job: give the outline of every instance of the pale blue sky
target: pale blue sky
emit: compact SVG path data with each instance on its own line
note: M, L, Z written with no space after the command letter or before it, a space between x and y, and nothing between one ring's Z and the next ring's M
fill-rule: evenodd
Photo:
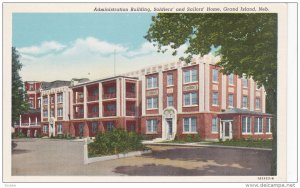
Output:
M168 63L176 61L182 56L186 46L181 47L177 56L172 56L171 52L163 54L157 53L157 49L144 38L151 23L151 17L156 14L151 13L18 13L13 15L13 36L12 43L18 50L22 56L21 61L24 65L21 72L23 80L51 81L59 79L64 80L69 80L73 78L89 77L91 80L111 76L113 76L113 58L114 50L116 50L117 74L140 69L147 66Z

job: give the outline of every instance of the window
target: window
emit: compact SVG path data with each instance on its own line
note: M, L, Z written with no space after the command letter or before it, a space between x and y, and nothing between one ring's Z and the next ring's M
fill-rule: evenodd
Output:
M29 90L32 91L34 90L34 85L33 84L29 84Z
M197 69L190 69L192 70L187 70L183 72L184 76L184 83L196 82L198 81L197 76Z
M256 109L260 109L260 98L256 98Z
M33 99L29 99L29 106L30 108L34 108L34 100Z
M43 112L43 117L48 117L48 112L49 111L45 110Z
M212 81L214 82L218 82L218 73L219 73L218 69L212 69L212 73L213 79Z
M55 116L55 112L54 109L51 109L50 113L50 117L54 117Z
M84 114L84 108L79 108L79 114Z
M193 117L189 118L183 118L183 132L186 133L193 133L197 132L196 129L196 117Z
M263 122L261 121L263 121L261 117L256 117L255 120L254 132L257 133L263 133L263 126L262 128Z
M213 98L212 105L214 106L218 106L218 99L219 95L218 92L213 92L212 96L213 94L212 100Z
M63 95L62 94L58 94L57 97L57 101L58 103L62 103L63 101Z
M197 105L198 103L198 99L197 101L198 95L196 92L191 92L193 93L185 93L184 96L184 104L185 106L192 105Z
M114 87L109 87L107 91L109 95L110 94L114 94L116 92L116 88Z
M51 96L50 99L52 105L55 101L54 98L54 97L55 96Z
M168 106L173 106L173 95L169 95L171 96L167 96L167 106L170 107Z
M92 112L95 113L97 113L99 108L98 106L93 106L92 108Z
M112 131L114 128L114 122L110 121L111 122L107 122L106 125L107 131Z
M62 134L63 130L62 132L62 125L63 124L59 123L57 125L57 132L58 134Z
M266 118L266 133L271 133L271 118Z
M244 88L248 88L248 78L247 80L244 76L244 78L242 78L242 87Z
M247 108L248 106L248 96L243 96L242 101L242 108Z
M48 125L44 125L43 128L43 133L48 133Z
M63 108L58 108L57 111L57 115L58 117L62 117L63 115Z
M98 123L96 122L92 122L92 133L96 133L98 128Z
M41 106L41 99L39 97L38 102L38 108L42 107Z
M218 131L218 118L217 117L213 117L212 120L212 125L211 129L212 133L217 133Z
M228 105L229 107L233 107L234 105L234 95L232 94L228 94Z
M115 111L116 107L116 105L114 104L108 104L107 106L107 110L110 111Z
M228 81L229 85L234 85L234 76L235 75L231 74L229 75L228 76Z
M46 97L47 98L43 98L43 103L44 105L48 105L48 98Z
M157 120L155 119L150 119L152 120L147 120L147 133L156 133L157 131Z
M152 88L156 88L157 86L157 77L155 76L150 76L152 77L147 77L147 87L148 89Z
M157 108L157 102L158 98L157 97L153 97L151 98L147 98L147 109L153 109Z
M173 74L167 74L167 84L168 86L173 85Z
M99 92L98 88L97 88L93 90L92 95L95 96L99 96Z
M251 118L246 116L245 116L243 117L242 118L242 133L245 134L251 134Z

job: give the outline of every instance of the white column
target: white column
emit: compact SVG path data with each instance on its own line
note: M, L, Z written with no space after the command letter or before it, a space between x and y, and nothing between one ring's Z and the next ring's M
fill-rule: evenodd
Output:
M102 84L100 81L99 86L99 117L100 117L104 116L102 114Z
M177 70L178 70L177 73L178 74L177 79L178 77L177 82L177 88L178 88L177 92L178 90L177 95L177 109L178 113L182 113L182 99L183 101L182 96L182 82L183 84L182 79L182 69L180 65Z
M146 103L145 102L146 98L145 93L146 87L145 76L144 74L141 78L142 84L142 115L143 117L146 113L146 109L145 111L146 108Z
M72 121L73 117L73 108L74 110L73 103L74 98L73 100L74 94L73 96L73 91L74 90L70 89L69 98L70 96L70 118Z
M237 78L237 108L241 108L241 79L239 78Z
M87 117L87 88L85 84L83 88L84 88L84 95L83 93L84 99L83 103L84 105L84 119L88 118Z
M210 103L210 86L209 88L210 84L210 65L207 63L205 63L205 87L204 85L205 91L205 111L209 111L210 109L209 110L210 105L209 107Z
M204 87L205 81L204 68L204 64L201 62L199 62L199 79L200 77L199 84L199 111L202 112L204 111Z
M163 110L163 74L161 70L160 70L158 74L158 82L159 86L158 84L159 88L158 86L159 91L157 92L159 92L158 94L159 96L158 95L159 106L158 104L159 110L159 114L162 114Z
M122 83L121 81L122 85L121 84L122 91L122 112L121 116L126 116L126 82L124 78L122 78Z
M262 89L262 93L261 91L262 97L261 96L262 103L261 101L262 104L261 105L262 113L265 113L266 109L266 93L264 87L260 88Z
M227 100L226 95L226 91L227 87L226 89L227 83L227 76L222 74L222 100L221 107L222 109L226 109Z
M22 116L20 114L19 122L19 126L23 125L22 124Z
M35 124L37 127L37 116L35 119Z
M256 89L254 87L254 81L251 79L249 79L250 85L250 93L248 93L248 94L250 101L250 110L253 111L255 107L255 91Z
M29 125L30 127L31 122L31 118L30 117L28 119Z
M120 96L121 98L120 93L120 80L118 77L116 80L116 91L117 105L116 103L117 116L120 116L120 106L121 108L120 101Z

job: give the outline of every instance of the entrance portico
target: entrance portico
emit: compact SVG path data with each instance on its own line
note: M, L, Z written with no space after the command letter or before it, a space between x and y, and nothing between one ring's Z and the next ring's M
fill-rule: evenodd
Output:
M171 107L166 107L163 112L162 125L162 140L174 140L175 136L176 136L177 124L177 112L175 108Z

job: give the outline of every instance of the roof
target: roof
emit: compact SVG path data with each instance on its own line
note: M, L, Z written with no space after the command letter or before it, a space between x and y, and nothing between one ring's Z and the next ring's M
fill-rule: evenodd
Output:
M245 114L260 115L271 115L273 114L263 113L264 112L251 111L247 109L235 108L229 108L231 109L227 109L223 112L220 114Z
M70 86L71 82L72 81L68 81L56 80L57 81L49 82L43 82L41 86L41 87L43 90L47 90L52 88L56 88L64 86Z

